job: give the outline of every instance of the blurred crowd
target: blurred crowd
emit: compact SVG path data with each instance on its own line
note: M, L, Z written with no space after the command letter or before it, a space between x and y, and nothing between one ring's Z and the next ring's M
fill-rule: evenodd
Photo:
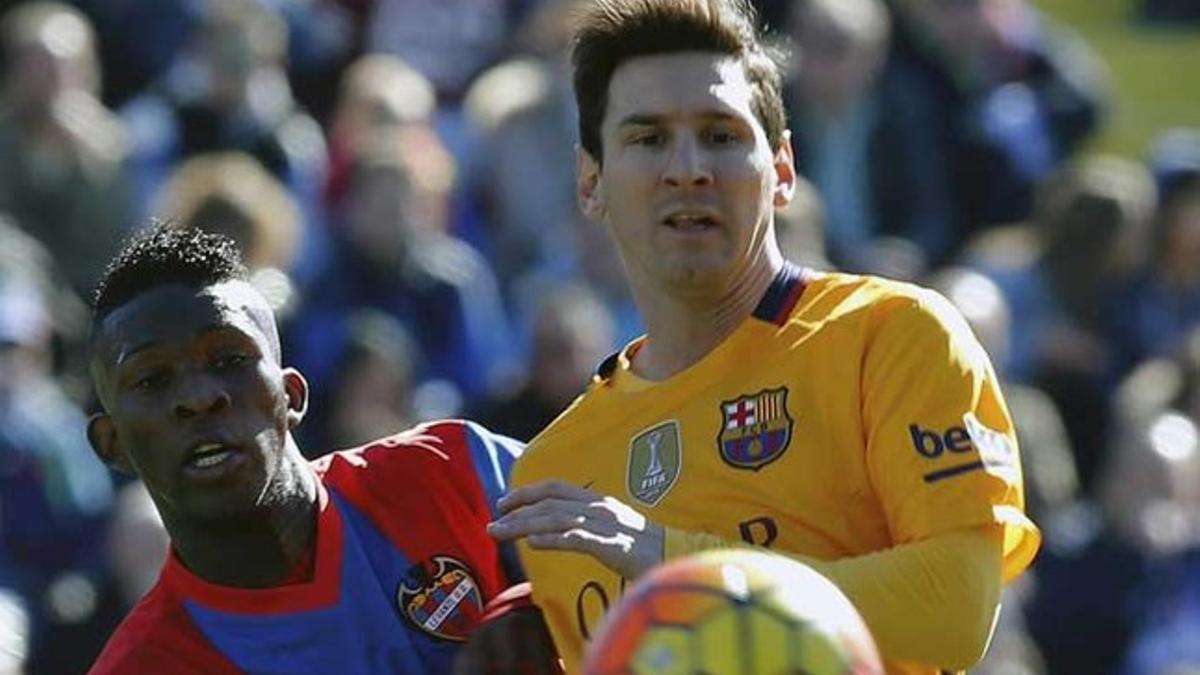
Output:
M233 236L280 316L286 360L306 373L315 399L300 444L312 453L350 446L434 417L467 416L520 439L529 439L585 386L596 363L641 331L618 260L603 228L582 220L574 198L575 112L565 54L572 0L76 0L5 3L0 35L0 673L79 673L89 665L115 624L155 579L167 541L141 485L111 474L92 456L83 431L94 402L87 380L88 304L93 283L125 234L157 217ZM1076 35L1023 0L764 0L757 3L785 58L791 135L805 185L779 224L786 255L810 267L887 275L934 286L963 311L994 360L1021 438L1030 511L1045 533L1045 546L1031 573L1010 588L991 652L978 673L1179 675L1200 672L1200 127L1167 129L1136 159L1081 154L1079 149L1104 126L1110 96L1102 60ZM1192 1L1148 0L1130 8L1130 18L1200 34L1200 5Z

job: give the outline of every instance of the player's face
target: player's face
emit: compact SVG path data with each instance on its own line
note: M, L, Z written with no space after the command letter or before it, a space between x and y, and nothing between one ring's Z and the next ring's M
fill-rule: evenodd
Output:
M774 248L773 208L788 204L794 181L790 143L773 150L752 108L752 90L740 61L714 52L686 52L634 58L619 66L610 82L608 107L601 131L604 153L602 165L581 150L579 195L586 214L610 225L634 287L725 289L759 265L769 265L768 247Z
M98 454L116 468L135 472L142 478L167 521L220 518L245 513L269 501L295 473L285 469L290 429L300 422L307 401L307 386L297 371L280 368L275 323L265 299L247 282L233 281L197 289L175 284L149 290L115 311L100 325L91 370L107 413L94 417L88 435Z

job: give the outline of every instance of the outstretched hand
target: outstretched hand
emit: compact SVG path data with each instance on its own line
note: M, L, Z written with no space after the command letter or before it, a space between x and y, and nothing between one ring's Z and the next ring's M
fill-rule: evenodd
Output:
M626 579L635 579L664 560L664 531L662 526L647 520L642 514L620 500L559 480L547 480L512 490L498 501L498 508L503 515L488 526L488 533L500 541L524 539L531 548L573 551L588 554Z

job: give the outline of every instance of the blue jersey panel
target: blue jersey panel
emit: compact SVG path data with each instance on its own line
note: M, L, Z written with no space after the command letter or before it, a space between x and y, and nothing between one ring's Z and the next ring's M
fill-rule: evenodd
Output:
M398 603L400 585L414 564L376 529L373 524L334 489L329 489L343 522L342 563L338 600L328 607L284 615L231 613L213 610L191 600L184 601L186 608L204 635L237 666L251 673L335 673L353 675L392 673L399 675L437 675L450 672L457 643L438 639L417 629L406 620Z

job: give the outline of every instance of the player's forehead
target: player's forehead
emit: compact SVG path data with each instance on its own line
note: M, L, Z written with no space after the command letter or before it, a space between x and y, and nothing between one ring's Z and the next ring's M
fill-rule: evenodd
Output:
M263 344L264 352L271 351L276 331L271 308L263 295L249 283L239 280L231 280L209 285L166 284L152 288L134 297L113 311L98 328L98 341L108 361L118 363L123 355L149 347L190 341L207 332L218 330L231 331Z
M741 58L717 52L688 51L637 57L627 60L616 69L610 82L605 126L614 129L631 120L647 117L658 117L670 120L683 120L706 116L735 116L754 121L753 104L754 93Z

